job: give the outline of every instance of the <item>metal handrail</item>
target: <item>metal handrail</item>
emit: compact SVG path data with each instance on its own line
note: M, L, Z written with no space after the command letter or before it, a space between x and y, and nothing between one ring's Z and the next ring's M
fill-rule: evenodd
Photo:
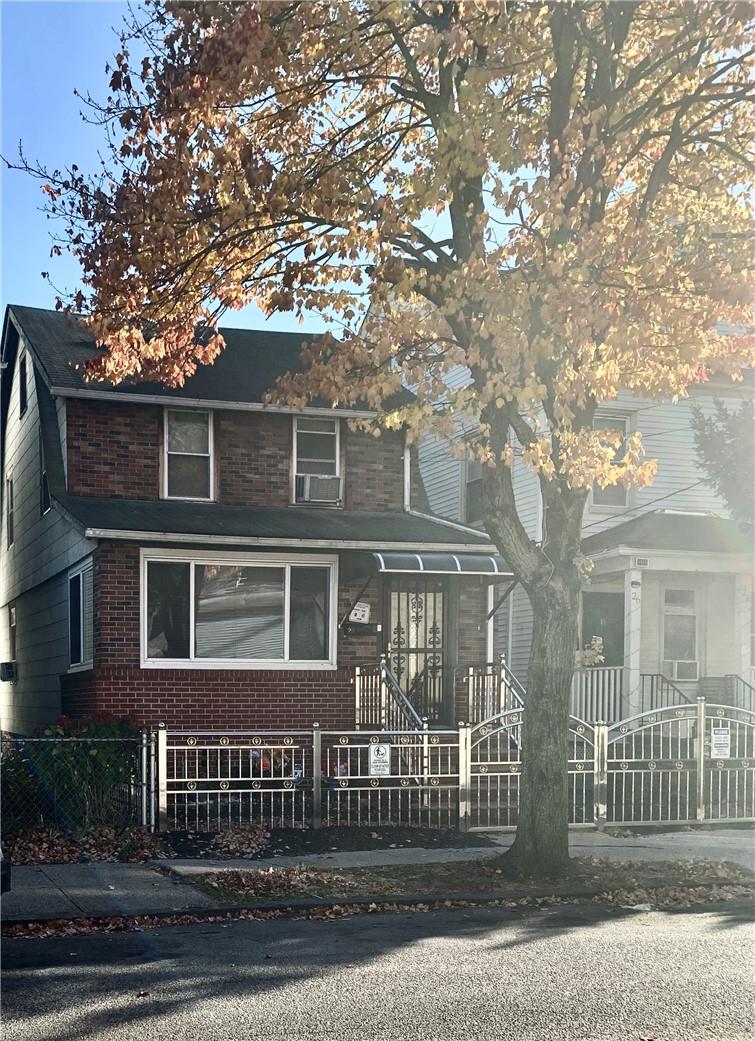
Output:
M386 657L382 654L380 662L381 679L386 685L394 701L400 712L415 729L422 730L425 722L419 715L399 683L397 678L388 664Z
M751 711L755 708L755 686L738 674L726 674L725 679L732 682L734 689L734 701L738 704L734 707L745 708L745 702L749 700L749 706L746 710ZM741 705L739 704L740 699L741 694Z
M642 698L644 702L646 696L645 689L646 686L645 681L649 681L651 701L657 693L662 699L665 691L670 691L677 696L679 700L676 704L693 704L694 702L672 681L662 673L641 673L642 691ZM649 711L653 711L656 705L651 705Z
M502 657L500 663L501 674L519 706L522 707L526 696L526 691L521 683L509 668Z

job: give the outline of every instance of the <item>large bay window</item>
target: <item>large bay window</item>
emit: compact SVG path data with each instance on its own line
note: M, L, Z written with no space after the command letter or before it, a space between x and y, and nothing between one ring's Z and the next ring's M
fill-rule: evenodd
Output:
M165 409L164 495L168 498L200 500L211 500L213 496L213 462L212 413L204 411Z
M335 661L334 617L336 594L335 562L331 559L306 557L284 560L259 557L216 555L192 558L159 554L143 556L143 662L148 665L191 663L195 667L249 667L332 666Z

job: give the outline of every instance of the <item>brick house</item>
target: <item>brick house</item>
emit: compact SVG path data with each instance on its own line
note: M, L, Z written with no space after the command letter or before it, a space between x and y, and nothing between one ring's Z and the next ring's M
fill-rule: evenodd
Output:
M227 348L213 367L203 367L179 390L146 383L115 386L86 383L80 366L95 351L93 339L74 319L52 311L11 305L6 311L2 339L1 419L2 423L3 515L0 583L1 729L23 733L58 716L105 712L146 724L247 728L355 725L357 682L386 653L400 682L433 723L459 719L457 676L468 666L491 659L490 603L496 587L509 581L506 566L480 531L430 515L415 455L401 432L373 434L353 429L347 420L370 416L368 410L333 409L317 402L302 412L262 405L262 398L280 374L298 368L302 335L226 329Z

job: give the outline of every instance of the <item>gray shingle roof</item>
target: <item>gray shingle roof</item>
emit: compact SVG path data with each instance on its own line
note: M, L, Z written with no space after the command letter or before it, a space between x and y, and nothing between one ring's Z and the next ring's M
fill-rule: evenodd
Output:
M645 550L676 550L698 552L753 553L753 534L735 521L715 516L653 511L583 539L582 547L585 553L592 554L622 545Z
M302 371L300 352L304 342L318 339L313 334L277 332L261 329L220 328L227 346L212 365L200 365L194 375L181 388L173 389L158 383L129 381L115 387L106 383L86 383L83 373L84 362L98 356L94 338L74 317L49 309L10 305L9 310L32 348L52 389L64 391L91 391L116 390L120 394L152 395L160 397L234 403L260 403L264 395L284 373ZM390 407L412 399L409 392L402 392L386 404ZM330 402L312 401L314 406L329 407Z
M196 542L201 543L205 537L221 537L224 541L239 539L239 544L259 540L271 545L276 541L285 544L314 542L374 544L376 548L393 545L419 549L429 546L487 548L490 544L486 536L469 534L433 519L402 512L374 512L298 507L278 508L257 506L251 507L163 500L104 499L63 493L56 497L61 506L77 523L80 528L93 533L114 532L154 533L162 535L196 536Z

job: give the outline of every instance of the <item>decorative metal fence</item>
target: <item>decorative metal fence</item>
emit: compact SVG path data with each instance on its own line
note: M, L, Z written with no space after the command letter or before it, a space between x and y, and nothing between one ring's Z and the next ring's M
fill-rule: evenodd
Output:
M518 707L500 712L478 724L451 729L404 728L347 730L306 730L286 732L193 732L160 730L157 734L157 815L160 828L212 831L247 823L260 823L269 827L372 826L403 825L485 830L513 829L518 821L520 781L526 746L525 708ZM696 705L669 706L608 725L570 717L567 731L569 822L574 826L669 824L755 820L755 712L707 703L700 698Z
M377 826L394 825L424 826L449 828L457 826L459 798L459 735L457 730L424 730L420 731L340 732L325 731L320 734L322 769L320 788L320 815L315 814L315 822L326 826L353 825Z
M169 731L162 727L158 732L158 775L159 825L162 830L222 831L241 824L259 823L269 827L302 827L309 821L313 768L313 731L275 732Z

